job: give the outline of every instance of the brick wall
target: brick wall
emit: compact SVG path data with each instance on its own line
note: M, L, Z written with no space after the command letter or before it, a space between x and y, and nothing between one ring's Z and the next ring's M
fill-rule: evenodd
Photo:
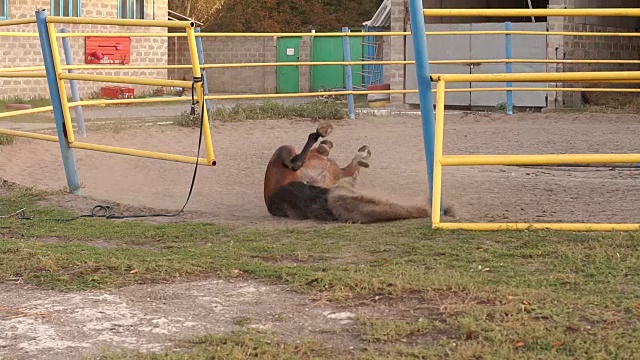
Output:
M277 62L277 53L276 40L272 37L202 37L205 64L265 63ZM276 79L276 66L265 67L220 68L213 68L207 69L208 89L209 93L275 93L277 84ZM189 64L188 45L185 38L172 38L169 43L169 64ZM310 70L308 66L301 66L299 72L300 92L308 92L310 87ZM304 36L300 43L300 61L311 61L310 39ZM175 69L169 69L169 79L191 79L191 70Z
M636 37L601 36L548 36L548 50L549 58L566 59L614 60L640 60L640 38ZM606 32L635 32L640 25L640 20L632 17L548 17L549 31ZM566 72L585 71L635 71L640 70L640 64L557 64L548 71ZM587 8L636 7L635 0L619 0L615 1L593 0L551 0L552 7L569 8ZM569 107L580 106L582 102L582 93L550 93L549 102L551 107ZM629 84L600 83L564 83L557 86L572 87L629 87Z
M2 37L0 43L0 68L5 68L21 66L39 66L43 65L39 41L37 37ZM167 38L149 38L133 37L131 43L131 65L167 65ZM5 79L0 79L0 98L4 99L16 96L25 97L49 97L46 79ZM82 5L82 17L111 18L117 18L118 10L118 0L83 0ZM71 32L167 32L166 28L123 27L100 25L75 25L61 24L56 26L56 30L65 27ZM8 0L9 19L30 18L35 17L35 9L43 4L49 5L49 1L25 0ZM160 70L108 70L102 71L96 70L76 71L82 73L100 75L111 75L167 79L167 69ZM84 38L70 38L74 64L84 64ZM118 85L82 81L78 83L81 98L89 97L92 92L98 91L101 86ZM155 0L155 15L157 20L167 20L167 0ZM35 24L26 25L2 27L0 31L17 32L37 32ZM146 1L145 19L152 19L154 12L152 6L154 2ZM153 87L134 85L127 85L136 89L136 93L151 91ZM64 63L64 58L61 39L58 43L60 49L61 59ZM67 83L67 90L70 97L70 91Z

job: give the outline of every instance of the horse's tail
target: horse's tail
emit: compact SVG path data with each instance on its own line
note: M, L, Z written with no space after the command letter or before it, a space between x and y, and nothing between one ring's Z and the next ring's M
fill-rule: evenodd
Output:
M328 205L331 211L342 222L368 223L420 218L431 218L431 211L426 207L405 205L366 195L355 190L355 178L351 177L347 177L338 181L328 194ZM449 207L445 207L445 215L452 215L453 209Z

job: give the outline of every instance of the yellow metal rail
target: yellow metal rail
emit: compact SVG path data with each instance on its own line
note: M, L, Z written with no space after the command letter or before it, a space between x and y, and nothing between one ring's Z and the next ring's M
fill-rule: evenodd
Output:
M40 140L48 141L53 142L57 142L58 140L57 136L46 135L44 134L33 133L21 131L6 129L0 129L0 134L10 135L11 136L22 137Z
M543 165L577 163L587 164L598 163L640 163L640 154L557 154L511 155L443 155L444 131L444 119L446 82L442 76L437 82L436 95L434 158L432 209L432 228L438 229L481 231L516 230L531 230L540 229L570 231L640 231L640 224L565 223L463 223L441 222L442 176L442 166L511 165Z
M41 107L28 109L18 110L7 112L0 112L0 118L23 115L27 115L31 114L44 112L48 112L53 110L53 106L44 106L46 107Z
M75 136L73 130L69 108L64 80L59 76L57 76L57 80L63 113L63 118L65 126L65 131L69 143L72 144L75 142ZM47 23L49 39L51 46L54 69L56 74L62 74L60 56L54 25L53 23Z
M640 163L640 154L537 154L533 155L448 155L440 157L440 163L444 166L467 166L496 165L508 165L512 166L517 165L557 165L571 163L581 164L616 163Z
M101 82L131 84L157 86L191 88L192 82L179 80L152 79L146 78L138 78L123 76L110 76L98 75L59 73L58 75L61 79L68 80L94 81Z
M563 82L586 81L621 81L640 80L640 71L604 71L602 72L581 72L559 73L508 73L486 74L431 74L432 82L441 79L447 82Z
M588 16L609 17L640 17L640 8L584 8L578 9L566 8L526 9L439 9L431 8L424 10L424 15L431 17L532 17L547 17L551 16L568 17L584 17Z
M201 165L213 165L206 159L165 153L141 150L130 149L111 146L102 145L79 142L75 142L69 147L80 149L97 151L110 153L124 155L170 161L193 164L197 163Z
M195 23L188 21L151 20L131 19L101 18L69 17L49 16L47 18L47 23L62 24L74 24L97 25L129 26L150 27L181 28L179 29L191 28L195 28Z
M527 63L566 64L640 64L640 60L626 59L612 60L566 59L481 59L472 61L467 59L453 59L451 60L431 60L428 64L455 64L468 65L472 63L477 64ZM415 64L415 61L340 61L318 62L292 62L242 63L220 64L205 64L201 66L202 69L221 68L266 67L281 66L312 66L357 65L386 65L401 64L406 65ZM146 70L169 69L191 69L191 65L91 65L86 65L61 65L60 70ZM19 72L43 70L45 66L29 66L27 67L5 68L0 68L0 72Z
M0 78L46 78L46 74L44 71L40 72L22 72L4 71L0 71Z
M0 37L37 37L39 36L38 33L24 32L0 32Z
M431 36L475 35L527 35L538 36L542 35L553 36L607 36L630 37L639 37L640 33L630 32L589 32L567 31L538 31L516 30L472 30L468 31L427 31L424 35ZM337 33L207 33L195 33L195 37L305 37L342 37L344 36L353 37L377 36L410 36L411 32L359 32ZM124 32L102 33L78 32L76 33L70 33L58 34L58 37L187 37L186 33L146 33Z
M0 27L5 26L20 25L31 24L35 24L37 19L33 18L26 18L24 19L3 20L0 20Z

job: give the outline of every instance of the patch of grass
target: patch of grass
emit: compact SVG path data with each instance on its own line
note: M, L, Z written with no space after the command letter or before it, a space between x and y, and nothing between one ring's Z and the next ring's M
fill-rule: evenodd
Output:
M406 341L408 336L418 335L437 330L438 323L424 319L418 319L415 321L411 321L403 319L378 319L360 318L357 325L362 339L368 342L392 342L402 340Z
M12 109L7 109L6 104L28 104L35 108L39 107L50 106L51 104L50 100L47 98L38 97L34 98L25 98L18 96L14 96L4 100L0 100L0 112L4 112L13 111Z
M10 135L2 134L0 134L0 146L5 146L13 144L15 141L15 137Z
M137 352L105 353L100 357L105 360L176 360L187 359L191 360L210 359L219 359L229 360L254 358L267 360L310 359L335 359L338 354L332 352L327 348L316 342L309 340L300 341L295 343L287 343L279 341L270 335L244 330L225 335L208 335L189 341L181 342L186 349L182 351L174 351L157 354L144 354Z
M159 225L133 221L81 220L70 222L27 221L0 219L0 281L17 280L49 289L78 290L117 287L138 283L149 283L207 277L249 277L269 283L287 284L291 290L310 294L321 299L351 304L386 305L392 313L361 318L354 329L367 348L359 354L361 358L480 358L503 359L526 357L543 359L584 358L633 358L640 350L640 261L637 255L640 233L572 233L545 231L521 232L496 232L434 231L423 220L371 225L334 225L305 228L256 229L200 223ZM236 341L225 337L215 337L194 346L194 353L220 357L251 356L257 348L267 359L276 348L286 355L302 350L275 342L267 345L252 337ZM36 207L34 201L47 194L26 191L0 198L0 216L26 207L31 217L73 215L63 210ZM310 347L310 353L324 354L322 349Z
M294 118L301 118L315 120L338 120L346 118L347 114L346 105L331 101L317 101L300 104L286 104L270 101L259 104L238 104L231 107L221 107L214 109L210 117L212 121L227 122L234 122L250 120L260 120ZM176 121L177 125L185 127L198 127L200 123L200 117L199 113L193 116L187 112L183 112Z

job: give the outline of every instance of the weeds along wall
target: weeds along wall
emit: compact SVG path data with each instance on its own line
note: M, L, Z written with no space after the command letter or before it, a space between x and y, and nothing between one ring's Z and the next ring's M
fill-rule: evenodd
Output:
M0 37L0 68L44 65L38 37ZM166 65L168 56L168 39L163 38L132 37L131 42L131 65ZM36 97L49 97L46 79L19 79L0 79L0 99L6 99L18 96L23 98ZM101 18L118 18L118 0L83 0L81 16ZM167 32L165 28L109 26L105 25L91 25L61 24L56 26L57 33L62 26L72 32ZM8 1L9 19L32 18L37 7L49 7L49 1L21 0ZM153 70L76 70L77 73L103 75L131 76L167 79L167 69L155 69ZM157 0L153 2L145 2L145 19L153 19L154 13L157 20L166 20L168 11L167 0ZM85 39L81 37L70 37L70 43L72 48L74 64L84 64L85 52ZM118 84L78 81L81 98L89 97L103 86L112 86ZM38 33L35 24L2 27L2 32L25 32ZM136 89L136 94L151 91L154 87L139 85L126 85ZM61 39L57 39L61 58L64 63ZM69 82L65 81L69 95ZM152 6L155 2L155 12Z

